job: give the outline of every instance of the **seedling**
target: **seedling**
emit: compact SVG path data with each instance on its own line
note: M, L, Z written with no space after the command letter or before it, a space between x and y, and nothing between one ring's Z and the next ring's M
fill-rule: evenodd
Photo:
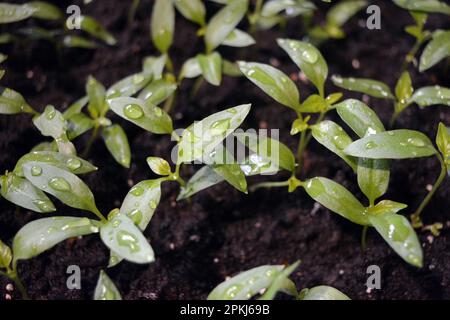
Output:
M7 24L22 21L31 18L42 20L56 21L61 23L60 29L52 30L39 27L29 27L17 28L11 33L4 33L0 35L0 43L3 44L11 42L23 42L25 37L26 40L46 40L54 43L57 48L61 46L72 48L74 47L91 49L97 46L95 42L91 40L75 34L65 26L66 21L63 12L56 6L47 2L41 1L30 1L21 5L2 2L0 5L0 24ZM92 17L88 16L79 16L79 25L80 29L92 37L102 41L109 45L115 45L117 41L103 26Z
M217 286L208 296L208 300L249 300L257 296L259 300L273 300L279 291L291 296L297 300L351 300L347 296L335 288L327 286L320 286L309 289L304 289L299 292L295 284L289 277L298 267L301 262L297 262L290 266L278 265L270 265L258 267L241 273Z
M424 108L436 105L445 105L450 106L450 89L439 86L427 86L414 90L409 72L404 71L397 83L394 94L387 84L376 80L357 78L343 78L339 76L333 76L331 81L338 87L352 91L365 94L375 98L391 100L394 106L394 112L390 122L390 127L394 126L397 119L402 112L411 105L417 104L420 108Z
M394 0L394 3L400 7L409 11L416 24L405 27L406 32L416 39L416 43L406 57L404 67L402 68L406 69L407 65L413 62L417 65L415 58L416 55L424 43L429 42L422 54L420 59L419 70L422 72L429 69L444 59L450 57L450 31L440 30L432 32L425 29L425 26L428 19L428 15L434 13L438 13L450 15L450 6L440 1L435 0L429 1L418 1Z

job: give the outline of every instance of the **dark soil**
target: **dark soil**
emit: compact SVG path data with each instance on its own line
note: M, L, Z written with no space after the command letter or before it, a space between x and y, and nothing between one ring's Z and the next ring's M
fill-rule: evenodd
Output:
M425 258L424 269L418 270L403 262L374 231L369 231L367 251L362 252L360 245L361 228L317 205L301 189L291 195L285 190L262 190L246 196L223 184L212 188L194 197L191 201L175 202L178 189L171 185L164 186L162 201L146 233L157 255L156 263L145 266L124 263L108 272L126 299L204 299L211 290L226 277L259 265L292 263L298 259L302 260L301 268L292 277L300 288L324 284L336 287L355 299L450 299L450 184L447 180L423 214L425 223L443 222L444 228L438 238L425 231L419 232ZM5 64L7 72L2 84L21 92L34 107L41 111L48 104L53 104L62 110L84 94L85 79L92 74L107 86L140 69L143 57L157 54L149 39L149 21L152 0L142 1L136 20L130 28L125 21L129 2L102 0L85 7L83 12L99 19L119 39L119 45L114 48L103 46L94 51L78 50L64 50L58 54L52 45L42 41L2 47L1 51L11 56ZM382 8L382 30L372 31L365 28L364 11L346 25L347 39L327 42L320 48L330 65L330 74L337 73L347 76L375 78L393 86L400 75L402 60L413 44L413 39L405 34L403 28L412 21L408 14L392 5L390 1L372 1ZM37 258L19 264L19 272L32 299L91 299L99 272L107 266L108 252L97 236L89 236L79 240L64 242ZM242 103L253 102L253 109L245 125L249 127L280 128L282 140L294 148L297 142L288 134L293 114L267 97L246 79L224 78L224 85L219 88L204 85L196 99L189 98L193 83L188 81L183 86L175 108L175 126L181 128L214 112ZM168 137L150 134L118 118L113 118L126 128L133 151L133 163L130 170L123 169L114 162L101 142L96 143L89 158L101 170L84 178L93 191L99 207L105 213L118 206L132 184L152 177L144 159L151 155L169 158L173 145ZM411 214L427 193L426 186L435 182L439 172L438 162L432 158L411 161L394 162L389 193L386 198L410 204L404 214ZM27 116L0 116L0 168L2 172L12 168L21 155L29 151L41 139ZM277 37L301 38L302 29L300 21L291 21L285 30L279 29L258 33L256 46L243 50L225 49L220 51L230 60L244 59L268 63L278 60L283 71L297 73L296 67L275 43ZM362 199L355 176L342 161L313 141L307 153L305 177L325 176L345 185ZM450 124L449 107L433 107L423 111L413 106L399 119L398 127L420 130L434 138L439 121ZM186 60L202 50L202 40L195 40L195 27L179 16L174 48L171 52L177 69ZM0 236L6 242L26 223L42 216L0 201ZM449 75L443 63L422 75L410 67L416 87L436 84L450 86ZM74 263L82 269L82 290L66 290L66 268ZM382 271L382 289L366 292L367 266L378 264ZM393 108L385 101L374 99L368 102L387 123ZM430 18L430 28L450 28L450 21L439 15ZM6 298L8 279L0 278L0 299ZM311 86L298 81L303 99L312 93ZM80 214L58 203L59 215L75 215ZM82 139L75 144L80 148L87 142ZM70 1L53 1L64 7ZM17 292L12 292L12 299L21 298ZM330 85L328 93L338 90ZM193 173L188 170L183 173L187 176Z

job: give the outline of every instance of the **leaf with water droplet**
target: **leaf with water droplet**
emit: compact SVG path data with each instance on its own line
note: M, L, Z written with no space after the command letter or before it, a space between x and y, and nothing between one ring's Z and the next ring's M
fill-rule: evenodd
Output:
M145 87L150 82L152 78L152 74L143 72L140 72L127 77L119 81L110 87L106 92L106 97L110 98L121 97L129 97L134 95Z
M115 125L110 126L103 129L102 134L103 139L108 150L117 162L121 165L126 168L130 168L131 157L131 153L129 144L127 136L123 128L119 125L115 124Z
M25 100L23 96L19 93L11 89L3 87L0 87L0 114L12 115L22 113L32 113L35 111L28 104Z
M144 88L138 96L138 98L155 105L158 105L167 100L177 89L177 84L176 84L164 79L159 79L161 80L152 81L149 85Z
M324 58L318 49L309 43L290 39L278 39L277 41L279 46L284 50L303 72L306 76L315 86L320 94L323 95L325 82L328 76L328 66Z
M125 97L116 98L107 100L110 107L116 114L129 121L146 130L156 134L168 134L172 133L173 129L172 121L170 117L166 112L152 104L139 99Z
M78 175L92 172L97 170L97 168L87 161L75 156L61 154L61 153L49 151L35 151L25 155L18 161L14 170L14 173L19 176L24 177L23 169L23 165L28 162L42 162L47 163L65 170L70 171L75 174Z
M358 184L360 188L367 197L369 199L370 203L374 203L376 199L377 199L384 195L388 189L390 177L390 164L389 160L383 160L363 158L359 158L357 170Z
M429 69L444 59L450 56L450 31L438 31L433 34L433 38L427 45L424 50L420 59L420 64L419 69L421 73Z
M16 22L24 20L29 18L35 13L37 9L32 7L25 4L22 5L6 3L0 3L0 24L4 24Z
M37 220L29 223L22 228L14 237L13 246L14 261L30 259L37 256L53 247L57 244L67 239L75 237L87 235L98 232L97 222L86 218L66 217L53 217Z
M10 265L12 260L12 253L10 248L0 240L0 269L4 269L9 268Z
M369 215L380 215L388 213L394 214L397 213L402 210L407 208L408 206L404 204L388 200L385 200L381 201L377 204L373 206L368 208L367 211Z
M364 8L367 7L368 2L363 0L351 0L353 1L340 2L335 5L328 11L326 19L328 24L337 27L341 27L351 18L357 13Z
M178 156L177 163L185 163L205 157L208 157L219 144L229 135L240 126L250 111L251 105L247 103L246 105L242 105L219 112L209 116L206 118L189 126L183 133L178 146Z
M307 181L304 183L304 187L307 193L315 200L330 210L355 223L365 226L370 225L370 223L366 214L366 210L359 200L349 191L346 188L335 182L326 178L318 177Z
M5 176L0 176L1 188L1 195L7 200L21 207L40 213L47 213L56 211L55 207L48 197L39 189L32 185L29 181L18 176L13 173L9 173Z
M410 130L394 130L396 131L383 132L363 138L354 142L344 150L347 155L363 158L378 159L404 159L426 157L434 155L437 152L429 138L421 132Z
M327 111L328 105L326 101L320 96L316 94L314 94L310 96L301 104L299 111L303 113L319 113Z
M259 300L263 300L265 301L269 300L273 300L280 291L295 297L298 295L297 289L295 284L289 277L298 267L300 265L300 261L299 261L285 268L275 279L271 285L267 290L261 297Z
M92 76L89 76L88 80L86 84L86 90L88 97L89 101L88 108L91 117L95 118L104 116L108 110L108 106L105 101L106 95L106 90L104 86L96 79Z
M403 216L393 213L386 213L381 215L369 215L369 219L371 223L384 239L391 247L395 252L407 262L412 265L420 268L423 264L423 255L420 243L414 230L408 220Z
M267 172L277 172L280 168L292 172L295 170L295 157L291 150L286 145L275 139L273 139L263 135L259 136L254 133L247 132L245 133L236 133L234 134L240 143L244 144L248 148L260 157L270 163L269 167L263 168Z
M248 7L248 0L232 0L222 9L212 17L208 24L206 28L205 35L205 40L207 52L211 52L225 41L229 35L236 27L246 14Z
M162 53L167 53L173 42L173 39L175 27L175 12L173 4L173 1L160 0L156 0L153 6L151 21L151 34L153 42L156 48Z
M437 146L443 157L446 163L448 168L449 174L450 176L450 128L445 126L442 122L439 125L436 141Z
M117 41L112 34L107 31L101 24L92 17L82 15L80 18L80 24L81 30L85 31L86 32L92 36L104 42L109 45L114 45L118 42Z
M360 78L343 78L339 76L333 75L332 80L335 86L348 90L365 94L376 98L387 99L395 99L394 95L392 94L391 90L385 83L378 81L370 79Z
M179 77L180 79L189 78L189 79L198 77L202 74L202 70L201 69L200 64L197 58L193 58L189 59L183 64L181 72Z
M234 29L228 36L222 44L222 45L234 47L247 47L252 45L256 43L253 37L249 34L239 29Z
M232 154L221 145L220 145L214 150L211 162L212 162L211 166L214 171L232 186L243 193L247 193L247 183L246 178L239 164L237 163Z
M205 25L206 9L204 3L200 0L175 0L174 3L177 9L185 18L198 24L201 26Z
M332 287L328 286L318 286L310 289L303 289L299 296L299 300L323 300L327 301L338 300L350 300L350 298L346 295L340 291Z
M75 155L76 151L74 146L69 140L67 136L67 123L62 114L52 106L47 106L43 114L36 116L33 120L34 125L38 128L42 135L46 136L51 137L55 140L58 146L59 151L64 154L69 155Z
M412 97L408 100L408 104L417 103L421 108L430 106L435 105L443 105L450 106L450 88L443 87L439 86L430 86L428 87L424 87L416 90Z
M282 265L276 265L272 266L266 265L268 266L262 266L243 272L220 284L210 293L207 299L210 300L249 300L263 289L269 288L278 276L286 267Z
M401 112L402 110L408 106L408 100L412 95L414 91L414 89L412 85L412 81L410 75L408 71L404 71L398 81L396 85L395 92L398 102L398 106L397 104L396 109L397 112Z
M120 293L115 285L105 272L101 269L99 277L95 290L94 296L94 300L113 301L122 300Z
M23 164L23 171L25 176L33 185L41 190L54 196L67 205L71 207L92 212L98 214L99 212L95 204L94 196L88 186L80 179L77 176L70 172L44 162L31 161ZM34 176L32 173L32 167L40 167L42 170L42 174L38 176Z
M80 114L76 114L71 117L67 119L67 133L68 139L72 141L73 140L94 128L95 124L95 121L90 118L83 113L78 113Z
M218 174L209 166L204 166L194 174L184 187L181 188L181 191L176 201L180 201L191 197L195 194L199 192L215 185L224 181L224 178Z
M312 135L318 142L337 155L342 159L355 171L357 167L356 164L356 159L345 154L344 149L352 143L353 141L348 135L340 126L335 123L331 121L326 120L312 127Z
M442 13L450 15L450 6L441 1L435 0L393 0L395 4L402 8L406 9L410 11L430 13Z
M211 84L215 86L220 86L222 79L222 60L221 56L218 52L214 52L208 55L199 54L197 57L202 73L205 79Z
M164 54L158 57L150 56L149 56L144 59L143 64L143 72L151 76L153 80L158 80L162 79L163 74L165 66L167 62L168 57L167 54Z
M100 233L102 240L106 246L119 256L131 262L142 264L154 262L154 254L153 250L140 230L135 225L132 220L123 214L118 214L105 225L101 226Z
M267 94L275 100L280 103L295 110L299 110L300 104L300 94L294 82L285 74L279 70L269 65L257 63L243 62L239 62L239 66L241 71L246 77Z
M125 214L143 231L146 229L152 218L156 209L159 204L161 196L161 180L146 180L148 181L143 181L134 186L129 192L125 198L120 209L121 214Z

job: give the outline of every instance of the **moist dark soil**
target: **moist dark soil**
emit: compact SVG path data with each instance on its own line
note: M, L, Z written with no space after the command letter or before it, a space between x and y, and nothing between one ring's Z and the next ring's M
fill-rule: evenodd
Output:
M438 238L426 231L418 230L425 257L423 269L411 267L398 257L375 231L369 231L367 248L363 253L360 243L362 229L316 204L301 189L290 195L285 189L261 190L249 195L243 195L223 183L193 197L191 201L175 202L179 189L173 185L164 185L162 201L145 235L154 248L157 258L155 263L143 266L125 263L107 271L125 299L205 299L208 293L228 276L264 264L286 264L302 259L301 267L292 277L300 289L322 284L336 287L355 299L450 299L450 182L446 181L423 214L425 225L441 221L445 226ZM127 23L128 1L108 1L102 0L83 7L83 13L96 17L119 39L117 47L99 46L98 50L57 50L49 42L37 41L3 46L0 51L9 55L5 65L7 73L1 84L21 92L39 112L50 103L62 110L83 95L86 78L92 74L107 86L140 69L143 57L157 54L149 38L149 23L152 1L142 1L135 20L130 27ZM404 33L404 27L413 22L408 14L388 1L371 1L382 8L382 30L368 30L365 26L366 13L362 12L346 25L347 38L340 40L330 40L320 48L330 65L330 74L379 79L393 87L400 74L404 57L413 45L413 39ZM100 270L106 267L109 253L97 235L65 242L34 259L20 263L19 272L32 299L91 299ZM291 111L275 103L246 79L225 77L222 87L203 86L195 99L190 97L194 82L187 81L182 85L173 116L176 128L182 128L210 114L239 104L251 102L254 107L245 123L247 127L281 129L281 140L295 149L297 139L288 134L294 115ZM173 144L168 137L148 133L118 118L112 117L128 132L133 154L131 170L123 169L111 158L101 141L95 143L89 158L101 170L83 177L96 196L99 208L105 213L118 206L133 184L152 177L144 159L151 154L169 159ZM389 192L385 198L409 204L403 214L408 215L415 210L439 174L439 163L433 157L409 161L394 161ZM260 32L256 35L257 45L246 49L221 49L222 55L231 60L241 59L275 64L293 76L299 71L274 41L279 37L299 39L304 35L301 20L288 22L286 28ZM42 140L27 116L0 116L0 171L11 170L20 156ZM342 161L313 141L307 151L304 177L324 176L343 184L363 201L355 176ZM411 106L397 122L397 127L419 130L431 137L435 137L439 121L450 124L449 108L436 106L423 110ZM203 49L202 41L195 37L196 27L178 16L175 44L171 52L176 68ZM42 216L0 201L0 234L2 240L9 242L23 225ZM438 84L450 86L448 67L442 63L422 75L414 67L410 68L415 87ZM382 274L381 290L366 291L367 269L371 264L380 266ZM82 290L68 290L66 269L69 265L80 265L82 274ZM387 124L393 108L388 102L376 99L366 100ZM429 28L450 28L450 20L436 14L430 19ZM0 298L20 299L19 293L6 291L7 279L0 277ZM57 201L58 215L81 215ZM303 98L313 93L311 85L297 80ZM317 22L323 21L326 4L321 4ZM52 1L64 8L71 3L67 1ZM75 142L81 151L86 137ZM194 171L187 168L183 173L187 178ZM209 10L213 12L219 7L209 3ZM29 20L23 24L32 26L38 22ZM327 92L339 90L330 85ZM3 29L12 30L18 25L12 25ZM362 97L347 93L346 97ZM249 183L262 181L258 177Z

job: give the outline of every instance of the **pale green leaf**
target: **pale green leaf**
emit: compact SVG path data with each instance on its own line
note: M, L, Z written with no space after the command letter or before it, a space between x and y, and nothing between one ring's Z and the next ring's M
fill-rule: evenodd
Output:
M62 19L64 16L61 10L56 6L48 2L40 1L31 1L26 3L26 6L33 8L35 11L32 16L36 18L47 20L55 20Z
M327 22L334 26L341 27L351 18L357 13L364 8L368 6L368 2L363 0L352 0L350 1L340 2L335 5L328 11L327 16Z
M395 4L405 9L412 11L424 12L429 13L442 13L450 15L450 6L445 3L446 2L435 0L393 0Z
M112 301L121 300L122 300L120 293L113 282L103 270L101 270L100 274L95 290L94 296L94 300Z
M168 162L165 160L161 158L157 157L147 157L147 162L150 168L155 174L163 176L167 176L171 174L171 168Z
M450 56L450 31L439 31L434 33L433 38L427 45L424 50L420 59L420 64L419 68L420 72L426 71L438 63L442 60Z
M86 32L92 36L104 42L109 45L114 45L118 42L117 41L114 36L107 31L101 24L92 17L88 16L81 16L80 19L81 24L80 25L82 30Z
M299 300L327 300L329 301L332 300L350 300L350 298L349 297L338 290L332 287L326 286L319 286L309 289L304 289L300 294Z
M36 11L36 9L30 6L26 5L27 4L22 5L7 3L0 3L0 24L12 23L27 19L33 15Z
M184 187L181 188L181 191L177 199L177 201L183 200L189 198L195 194L199 192L215 185L224 181L224 178L218 174L209 166L204 166L194 174Z
M172 96L177 89L177 84L168 81L164 79L159 79L161 80L152 81L148 86L144 88L138 96L138 99L144 100L149 103L156 105L160 104L166 100L171 96Z
M180 74L179 78L181 79L188 78L196 78L201 75L202 75L202 71L200 65L200 64L197 58L191 58L186 61L183 65Z
M4 269L9 268L10 264L12 260L12 253L10 248L0 240L0 269Z
M153 80L159 80L162 78L165 66L167 62L168 56L165 54L162 55L158 57L156 57L150 56L145 58L143 64L143 72L149 75L151 75Z
M284 292L293 296L297 296L298 294L296 286L294 282L288 278L298 267L300 264L300 260L290 266L285 268L275 279L271 285L264 294L263 294L259 300L273 300L276 296L276 294L280 291Z
M395 99L389 87L385 83L378 81L370 79L356 78L343 78L339 76L334 75L332 78L333 83L338 87L349 90L369 95L376 98L389 99Z
M110 98L117 97L130 97L134 95L145 87L152 79L152 75L144 72L140 72L127 77L123 79L116 83L107 90L106 96Z
M117 162L121 165L126 168L130 168L131 157L131 153L129 144L127 136L125 132L121 126L116 124L105 128L102 131L102 136L106 146L108 150Z
M175 12L173 4L173 1L161 0L157 0L154 2L151 20L151 33L153 42L157 49L162 53L167 53L173 42L173 39L175 27Z
M417 103L421 108L426 107L434 105L443 105L450 106L450 88L447 88L439 86L428 86L430 87L425 87L418 89L408 101L408 103Z
M29 106L21 94L13 90L8 88L0 87L0 114L5 114L9 115L21 113L32 113L33 109Z
M229 34L222 44L222 45L234 47L247 47L252 45L256 43L256 42L253 37L249 34L239 29L235 29Z
M196 57L198 61L203 75L206 80L211 84L217 86L221 85L222 77L222 59L219 53L213 52L212 54L206 55L201 54Z
M185 18L194 22L202 26L205 24L206 9L205 6L201 0L174 0L174 3L177 9Z
M72 141L73 140L87 132L95 127L95 121L90 118L86 115L82 113L78 113L80 114L76 114L70 118L67 119L67 133L68 139Z

